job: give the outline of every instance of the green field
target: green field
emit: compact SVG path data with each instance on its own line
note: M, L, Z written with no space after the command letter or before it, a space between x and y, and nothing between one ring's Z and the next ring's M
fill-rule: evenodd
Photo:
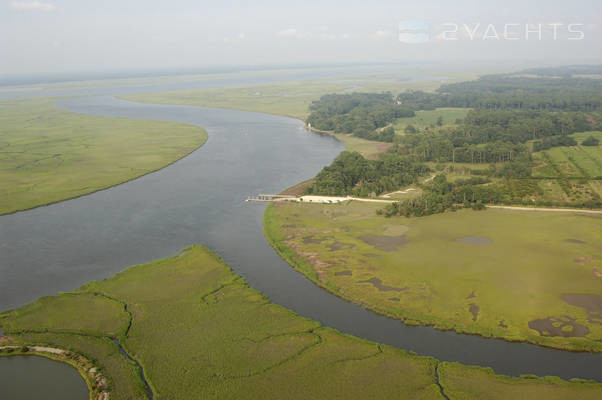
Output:
M431 130L437 127L437 122L440 117L442 118L442 126L456 126L456 120L465 118L470 109L466 108L440 108L433 110L423 110L417 111L415 117L403 118L397 119L393 125L397 134L404 135L404 130L408 125L412 125L420 131Z
M487 369L438 362L434 359L412 355L400 350L347 336L300 317L268 300L231 272L221 259L203 247L193 246L174 257L130 268L109 279L87 284L75 292L44 298L20 309L0 315L0 322L8 338L3 341L15 344L41 344L69 349L93 361L110 381L111 399L145 399L146 394L133 366L120 356L110 338L115 337L144 368L145 376L157 399L237 398L254 399L353 399L380 398L442 399L440 389L452 398L480 398L485 388L496 387L495 392L487 392L486 398L525 398L542 394L551 399L581 398L594 399L602 395L602 384L582 382L568 382L553 378L523 379L498 376ZM442 388L438 387L435 376L438 372Z
M533 176L537 177L558 178L583 178L587 179L596 178L602 178L602 146L595 147L581 146L580 143L589 136L593 136L602 141L602 132L583 132L572 135L580 145L574 146L566 146L556 147L538 152L533 154L534 163Z
M533 168L532 173L533 177L540 179L539 186L543 191L542 195L537 196L538 200L569 203L585 201L602 196L602 146L595 147L581 146L580 143L590 135L602 140L602 132L583 132L572 135L580 145L574 146L561 146L533 153Z
M528 342L558 348L574 350L602 351L602 220L596 215L499 210L475 211L465 210L417 218L394 217L388 220L374 214L381 205L352 202L340 205L316 205L293 203L276 203L267 209L264 222L266 235L275 248L302 273L321 286L342 297L389 316L401 319L411 324L429 324L438 328Z
M380 142L368 140L356 137L350 134L332 133L332 135L345 144L346 150L354 152L358 152L368 159L376 159L381 154L387 151L391 147L391 143Z
M58 109L52 105L57 100L50 98L37 98L33 99L7 100L0 101L0 215L80 196L127 181L164 167L197 149L207 140L207 133L201 128L176 123L87 116Z

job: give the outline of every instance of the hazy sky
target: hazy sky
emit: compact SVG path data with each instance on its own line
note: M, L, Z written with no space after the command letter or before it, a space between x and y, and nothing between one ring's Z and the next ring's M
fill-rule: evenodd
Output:
M206 67L239 64L247 65L373 61L458 61L506 59L560 63L602 62L602 0L495 1L475 0L435 1L354 1L306 0L302 2L273 1L113 0L0 0L0 74L141 69ZM411 19L430 21L430 41L426 43L400 43L398 22ZM570 29L584 33L570 33L567 24L575 24ZM557 23L555 40L552 25ZM538 24L542 24L540 41ZM527 39L526 29L532 30ZM454 31L444 35L443 30Z

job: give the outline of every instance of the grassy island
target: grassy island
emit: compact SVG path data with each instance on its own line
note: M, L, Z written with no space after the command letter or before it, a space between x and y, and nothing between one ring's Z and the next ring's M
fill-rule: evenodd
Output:
M596 399L602 395L602 385L589 382L568 382L555 378L512 378L495 375L488 369L439 362L432 358L415 356L404 351L341 334L275 305L233 273L222 260L206 248L193 246L170 258L130 268L106 280L88 283L76 291L42 299L21 308L0 315L0 322L6 335L2 345L23 346L41 345L64 349L93 363L106 379L111 399L148 399L145 387L152 391L155 399L239 398L254 399L366 399L406 398L419 399L474 398L495 399L545 397L549 399ZM142 368L145 384L134 363L120 353L116 343Z
M0 100L0 204L0 214L10 213L77 197L119 184L165 167L190 153L205 143L208 135L203 129L189 125L166 122L87 116L58 109L52 105L58 99L48 98Z

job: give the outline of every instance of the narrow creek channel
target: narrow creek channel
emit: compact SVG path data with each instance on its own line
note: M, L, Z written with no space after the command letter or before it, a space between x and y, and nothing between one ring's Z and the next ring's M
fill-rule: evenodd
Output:
M283 261L268 244L263 236L262 219L265 205L244 203L247 196L259 193L274 193L313 176L343 149L342 144L331 138L305 131L301 121L272 115L198 107L140 104L118 100L110 95L61 100L57 105L73 112L94 115L175 121L201 126L207 129L210 138L203 147L176 163L162 170L125 184L84 197L0 218L0 309L16 307L40 296L73 289L85 282L110 276L128 266L147 262L172 255L188 245L200 243L214 250L256 289L268 296L273 302L342 332L444 360L491 367L498 373L510 375L530 374L602 380L602 354L565 352L526 344L439 331L429 327L407 326L398 321L381 316L339 298L317 287Z
M112 339L113 343L117 346L121 355L134 364L137 370L144 387L147 395L150 400L154 400L154 393L150 385L147 380L145 375L144 370L140 363L135 359L125 350L117 339Z

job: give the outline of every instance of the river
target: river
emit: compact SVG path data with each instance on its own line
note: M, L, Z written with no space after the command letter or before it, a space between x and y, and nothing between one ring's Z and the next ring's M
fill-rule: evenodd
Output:
M498 373L510 375L531 374L602 380L602 354L572 353L526 344L439 331L429 327L410 327L347 302L317 287L283 261L267 243L262 232L262 217L266 205L244 202L247 196L259 193L274 193L313 176L343 149L343 145L331 137L308 132L299 120L264 114L197 107L141 104L116 99L109 95L63 99L56 105L70 111L94 115L175 121L201 126L207 129L210 138L203 147L167 168L121 185L83 197L27 211L0 217L0 309L16 307L41 296L74 289L84 282L107 277L128 266L170 256L190 244L202 244L215 251L255 288L267 295L273 302L342 332L444 360L491 367Z

